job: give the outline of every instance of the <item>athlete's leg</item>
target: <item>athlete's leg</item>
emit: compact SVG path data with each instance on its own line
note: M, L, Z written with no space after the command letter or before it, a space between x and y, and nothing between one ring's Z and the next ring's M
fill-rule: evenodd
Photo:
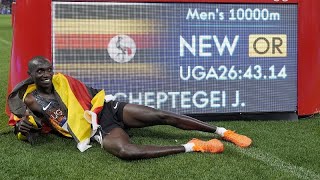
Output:
M197 130L199 131L215 133L221 136L226 140L232 142L237 145L241 147L248 147L252 144L252 140L246 136L235 133L234 131L228 130L222 127L217 127L196 119L188 116L180 115L170 112L163 111L148 107L140 105L132 104L126 104L123 109L123 121L125 125L130 128L151 126L154 125L171 125L178 128L186 130Z
M191 117L183 115L180 115L170 112L163 111L148 107L140 105L132 104L128 104L124 106L123 113L123 121L126 126L131 128L151 126L154 125L171 125L178 128L186 130L197 130L207 132L215 132L217 127Z
M105 150L114 155L122 159L127 160L142 159L159 157L174 154L185 152L185 150L184 146L160 146L144 145L140 145L132 144L129 137L125 131L123 129L119 128L113 128L108 134L104 136L103 141L103 146Z
M197 151L202 152L219 153L223 152L224 148L223 144L219 140L215 139L208 141L204 141L197 139L193 139L186 144L182 145L174 146L165 146L143 145L137 145L131 143L129 137L125 131L121 128L113 128L108 134L104 136L103 141L103 146L106 151L122 159L127 160L145 159L165 156L179 153Z

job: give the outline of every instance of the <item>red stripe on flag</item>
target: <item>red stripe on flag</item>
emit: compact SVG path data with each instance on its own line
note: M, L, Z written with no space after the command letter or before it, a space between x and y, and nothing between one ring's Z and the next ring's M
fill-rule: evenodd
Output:
M91 101L92 97L89 93L86 86L81 82L78 80L66 75L64 75L67 79L69 83L69 85L71 89L78 101L80 103L84 110L90 110L91 106Z
M55 48L60 49L107 49L109 41L114 37L118 35L116 34L56 34L55 37ZM139 35L135 34L125 34L128 36L132 38L135 42L136 43L136 47L140 49L143 48L155 48L160 46L159 41L160 43L160 35L148 34Z

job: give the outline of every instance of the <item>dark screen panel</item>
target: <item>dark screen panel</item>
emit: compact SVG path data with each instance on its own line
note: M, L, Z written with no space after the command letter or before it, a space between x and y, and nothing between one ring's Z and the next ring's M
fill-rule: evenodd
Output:
M165 110L182 113L219 113L242 112L267 112L296 111L297 99L297 4L230 4L208 3L117 3L53 2L53 58L55 71L72 75L92 87L105 89L108 94L116 95L118 100L145 105Z

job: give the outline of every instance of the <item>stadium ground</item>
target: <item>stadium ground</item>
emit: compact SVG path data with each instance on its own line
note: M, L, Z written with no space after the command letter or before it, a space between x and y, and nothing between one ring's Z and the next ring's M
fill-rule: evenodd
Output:
M320 129L320 115L294 121L215 121L211 123L233 129L252 137L254 142L252 147L248 149L241 149L227 142L223 142L225 146L225 152L221 154L191 153L181 154L154 159L128 162L120 160L104 152L97 143L89 150L83 153L78 152L74 141L50 135L39 138L34 146L19 141L15 138L7 124L7 117L4 112L5 102L12 34L11 17L7 15L0 15L0 72L1 76L0 83L0 119L0 179L211 179L291 179L320 179L320 169L319 165L320 159ZM202 139L209 139L213 137L206 133L182 131L168 126L161 126L129 131L133 135L132 139L135 143L142 144L176 145L185 143L194 137Z

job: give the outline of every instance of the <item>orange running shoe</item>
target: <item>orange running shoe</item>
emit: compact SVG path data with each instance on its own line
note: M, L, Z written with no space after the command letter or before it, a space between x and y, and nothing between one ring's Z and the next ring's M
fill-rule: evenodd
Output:
M224 139L233 143L240 147L245 148L250 146L252 142L252 140L248 137L247 136L238 134L233 131L229 130L227 130L224 134L223 139Z
M219 153L223 152L224 148L224 146L220 140L216 139L212 139L208 141L204 141L194 138L187 143L194 143L193 151L207 152L214 153Z

